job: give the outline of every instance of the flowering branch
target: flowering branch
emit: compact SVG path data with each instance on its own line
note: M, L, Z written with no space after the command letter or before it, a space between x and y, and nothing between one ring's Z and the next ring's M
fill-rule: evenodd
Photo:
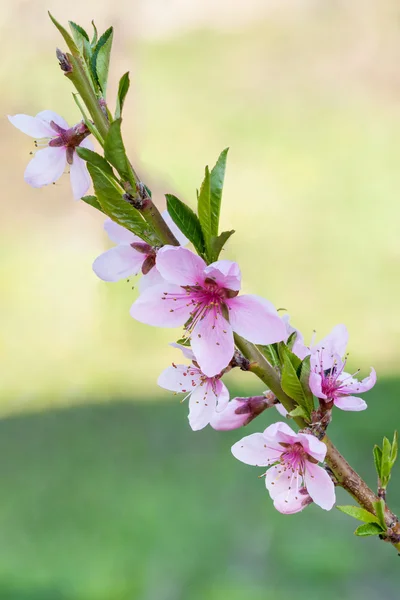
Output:
M189 404L189 423L194 431L209 425L218 430L236 429L259 417L267 408L276 408L283 417L294 421L299 428L297 434L282 420L242 439L232 447L233 456L247 464L266 467L265 482L276 509L285 514L300 512L313 501L327 511L335 505L335 486L342 486L360 506L340 506L340 510L362 522L355 532L358 536L377 535L400 551L400 525L396 516L386 505L386 491L397 455L397 433L391 443L384 437L382 448L374 446L374 459L378 477L378 495L374 493L337 450L326 434L334 410L359 411L368 407L358 395L371 389L376 381L375 371L361 381L345 372L348 335L345 325L338 325L319 343L306 345L300 332L291 326L287 317L281 317L270 302L255 295L240 295L241 271L235 262L219 258L221 251L234 232L218 230L228 149L223 149L213 169L206 168L203 182L197 195L197 213L170 193L166 195L168 210L161 214L153 202L150 189L141 181L127 156L121 130L123 104L129 88L129 73L121 77L114 116L107 105L106 94L113 31L110 27L99 39L95 28L92 41L80 26L70 22L71 34L50 15L69 48L69 53L56 50L61 69L74 85L78 95L73 96L84 120L71 128L56 112L43 111L34 117L19 114L9 118L10 122L26 134L40 140L37 152L25 171L25 180L34 187L41 187L57 180L69 164L73 194L106 215L105 229L115 246L102 254L93 262L93 270L102 280L112 282L141 273L140 294L129 311L133 318L153 326L185 328L183 337L170 345L180 350L187 362L169 366L159 376L158 385L176 393L183 393ZM269 389L260 395L231 399L223 378L231 369L238 368L255 374ZM98 141L103 154L95 152L89 133ZM95 195L86 195L92 182ZM190 242L196 252L184 248Z

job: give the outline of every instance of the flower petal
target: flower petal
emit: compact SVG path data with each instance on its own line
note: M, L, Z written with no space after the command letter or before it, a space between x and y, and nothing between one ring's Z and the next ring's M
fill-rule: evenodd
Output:
M37 151L34 157L28 164L24 174L24 178L27 183L33 187L42 187L58 180L64 172L66 164L66 152L64 147L48 147L38 151Z
M216 407L217 398L214 392L213 387L210 381L208 381L203 385L201 385L196 388L191 395L189 401L189 415L188 417L191 428L195 431L202 429L208 424L209 424Z
M24 133L36 139L46 138L50 137L51 138L57 135L55 131L51 128L49 124L43 121L42 119L23 114L19 114L12 116L8 116L9 121L17 128Z
M231 451L235 458L246 464L254 466L268 466L279 460L284 448L279 449L275 447L270 447L262 433L255 433L245 437L232 446Z
M247 413L236 413L236 410L242 408L246 402L238 398L233 398L222 411L215 411L210 422L211 427L220 431L226 431L236 429L245 425L248 420L250 415L250 411Z
M137 320L143 323L154 326L171 328L183 325L189 318L192 307L188 304L186 295L182 293L182 289L178 286L170 284L165 282L159 285L152 286L145 290L133 304L130 311L131 316Z
M202 375L198 368L193 366L181 365L171 366L164 370L160 375L157 382L159 386L165 389L179 393L188 393L193 391L196 387L200 385L202 381L201 377Z
M138 252L129 246L121 245L110 249L96 258L93 264L93 270L98 277L104 281L111 282L115 282L138 273L142 265L144 259L144 255Z
M91 137L87 137L78 145L81 147L94 151L94 145L92 140Z
M277 465L273 466L267 471L265 478L265 485L269 492L272 499L274 499L280 495L284 495L285 500L289 497L292 488L296 485L298 477L298 472L286 469L281 463Z
M57 135L54 129L50 127L51 120L55 123L60 127L65 130L69 129L69 126L65 119L53 111L49 110L45 110L38 113L35 118L40 120L44 123L49 125L53 134L53 136Z
M288 413L287 409L280 403L276 403L278 404L275 404L275 407L281 416L286 417L287 417Z
M331 332L317 344L311 347L311 351L314 355L319 350L323 350L326 357L326 368L330 368L328 357L336 354L341 357L344 356L348 342L348 330L344 324L339 324L333 328ZM325 359L324 361L324 367L325 365Z
M342 376L338 379L345 380L346 385L340 387L341 391L347 393L351 394L356 393L362 393L370 390L375 384L377 379L375 370L371 367L371 372L369 376L360 381L350 376L346 377L347 373L342 373Z
M276 447L281 443L287 443L292 444L298 442L298 436L286 423L282 422L278 422L273 424L272 424L264 430L263 434L265 438L268 442L268 445Z
M230 290L239 291L241 287L241 272L238 264L235 262L227 260L220 260L211 264L205 268L204 273L205 277L208 278L213 279L219 286Z
M165 281L160 274L155 265L151 270L140 278L139 285L139 290L141 294L146 290L157 285L165 284Z
M325 399L326 401L327 397L322 391L322 378L320 374L315 372L311 371L309 379L309 385L312 392L317 398Z
M233 356L234 350L234 343L232 329L230 325L222 315L217 316L210 310L203 319L199 320L194 329L191 338L191 346L197 361L204 374L210 377L217 375L228 365Z
M334 405L338 408L345 411L361 411L366 410L367 406L366 402L362 399L358 397L354 396L342 396L334 399Z
M171 283L183 286L190 285L203 285L204 281L204 271L206 264L203 259L186 248L169 246L165 246L158 251L156 261L157 267L164 279Z
M176 238L181 246L186 246L189 242L189 241L180 230L173 221L167 210L162 211L162 217Z
M91 183L91 179L87 169L86 162L78 156L76 152L74 152L73 157L73 161L70 167L70 178L74 199L78 200L84 196L87 192L90 187Z
M266 345L281 341L286 338L286 328L284 323L271 303L258 296L252 295L241 295L226 301L229 311L229 318L233 331L244 337L249 341L258 344L264 344Z
M323 468L308 461L306 462L305 477L305 482L307 490L310 496L316 504L325 510L331 510L335 502L335 492L334 485L330 477L324 468Z
M309 434L299 433L298 435L299 441L302 445L305 451L311 456L319 462L323 462L325 458L327 450L326 444L319 440L314 436Z
M297 494L292 494L288 497L287 493L282 493L277 495L274 499L274 506L280 513L285 514L294 514L300 512L312 502L311 498L306 491L304 494L301 489Z
M111 241L117 244L122 244L129 245L135 242L141 242L142 240L137 236L111 219L107 219L104 224L104 228L108 235Z
M177 343L170 343L169 345L176 348L180 349L185 357L190 360L192 361L196 358L195 357L190 347Z
M230 395L228 390L224 383L220 379L216 379L214 382L214 388L217 398L217 404L216 411L223 411L227 406L229 402Z

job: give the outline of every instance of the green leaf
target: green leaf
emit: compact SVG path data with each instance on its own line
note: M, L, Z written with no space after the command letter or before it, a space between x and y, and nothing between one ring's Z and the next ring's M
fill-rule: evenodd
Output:
M98 34L97 29L95 25L94 20L92 20L91 23L93 27L93 37L91 41L91 45L93 48L96 44L98 39Z
M210 240L210 261L212 262L217 261L221 251L223 247L228 240L235 232L235 230L226 231L221 233L218 237L212 236Z
M278 351L281 361L282 365L285 357L289 357L290 360L296 372L298 371L300 367L302 362L300 358L289 350L284 342L280 342L278 345Z
M391 462L391 467L392 465L392 468L396 461L398 452L398 433L399 432L395 431L391 448L391 454L390 458Z
M180 230L189 240L193 245L198 253L203 256L205 252L204 238L198 217L189 207L173 195L170 194L166 194L167 208L169 214L174 222Z
M104 213L103 209L102 208L96 197L97 196L93 196L89 195L90 196L84 196L80 199L82 200L89 205Z
M79 59L80 55L79 50L75 42L69 33L52 15L48 10L49 16L51 20L61 34L73 56Z
M210 173L207 166L205 169L205 176L201 186L198 198L198 215L204 237L206 252L209 259L210 257L210 243L212 235L211 222L210 193Z
M105 173L114 178L115 178L111 165L106 161L104 157L95 152L83 147L78 146L76 149L78 156L87 162L92 164L98 168Z
M89 39L88 35L84 29L80 26L72 21L68 21L72 34L76 44L79 49L80 53L83 54L84 45L84 41L87 41L89 44Z
M315 407L313 394L310 388L309 381L311 368L310 363L311 356L306 356L302 362L298 370L299 377L300 381L306 401L307 411L311 414Z
M378 535L382 533L382 529L381 528L378 524L372 523L367 523L365 524L360 526L355 530L354 534L358 536L371 536Z
M373 453L375 466L378 476L381 480L382 457L382 451L380 447L376 445L375 445L373 449Z
M97 82L105 98L106 93L108 76L111 49L113 36L113 29L111 26L99 39L93 51L91 62L92 71Z
M263 355L273 367L278 368L281 364L277 348L277 344L272 344L270 345L258 345L257 347Z
M151 245L155 244L156 236L142 216L140 212L130 205L123 197L124 191L115 180L95 166L91 163L87 163L88 170L92 178L95 191L98 200L104 212L114 221L140 237Z
M133 187L136 187L136 183L133 176L129 161L127 157L121 134L121 119L117 119L111 123L109 130L104 142L104 153L105 159L115 167L123 179L125 179L130 182Z
M176 343L186 347L190 347L190 338L180 338Z
M379 518L373 514L366 510L358 506L345 505L335 507L342 512L348 515L365 523L372 523L379 524Z
M84 122L88 129L101 145L103 145L103 140L94 124L88 117L85 110L80 98L79 94L72 93L73 98L79 109L81 113Z
M382 528L386 531L385 512L385 502L382 497L379 501L373 503L374 508L377 516L378 521Z
M307 420L309 419L309 416L305 409L301 406L299 405L294 409L288 413L291 417L295 418L296 417L301 417Z
M391 464L391 445L387 437L383 437L382 456L381 475L382 481L382 485L388 482L390 478Z
M115 119L119 119L122 113L123 107L130 85L129 72L126 72L121 78L119 82L118 92L117 97L115 115Z
M283 390L288 396L296 401L299 405L303 407L309 419L310 415L307 398L305 397L303 389L297 374L297 361L301 360L287 349L284 344L280 343L279 348L280 357L282 362L281 381L281 385Z
M218 236L219 226L220 211L226 166L227 156L229 148L225 148L221 153L217 161L210 174L210 226L211 236Z
M288 338L286 342L287 347L292 351L292 349L297 337L297 331L293 331Z

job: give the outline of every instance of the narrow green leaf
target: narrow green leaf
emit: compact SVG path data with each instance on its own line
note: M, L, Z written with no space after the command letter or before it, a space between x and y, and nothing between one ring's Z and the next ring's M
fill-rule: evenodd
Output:
M115 167L123 179L125 179L131 183L131 185L135 187L136 183L133 176L129 161L127 157L121 134L121 119L117 119L111 123L109 130L104 142L104 153L105 159Z
M306 403L307 410L311 416L311 413L315 409L313 393L310 388L309 382L311 369L310 362L311 356L306 356L302 362L298 370L299 372L299 377Z
M221 233L218 237L212 236L210 240L210 261L213 262L217 261L221 251L223 247L228 240L235 232L235 230L226 231Z
M111 165L106 161L104 157L95 152L83 147L77 147L76 151L79 157L86 161L92 164L115 179L115 177Z
M49 16L51 20L61 34L65 41L69 49L75 58L79 58L80 56L79 48L77 46L75 42L69 33L52 15L48 10Z
M93 27L93 37L91 41L91 45L93 48L96 44L98 39L98 34L97 29L95 25L94 20L92 20L91 23Z
M289 415L294 418L295 417L301 417L307 420L309 417L308 413L306 411L302 406L298 405L296 408L289 412Z
M207 166L205 169L205 176L201 186L198 198L198 215L204 237L206 252L209 259L210 257L210 243L212 235L211 222L210 195L210 173Z
M292 351L292 349L297 337L297 331L293 331L288 338L286 342L287 347Z
M342 512L348 515L365 523L374 523L379 524L379 518L373 514L366 510L358 506L346 505L335 507Z
M378 477L381 479L382 459L382 451L380 447L376 445L375 445L373 449L374 462Z
M220 211L226 166L227 156L229 148L225 148L221 153L217 161L210 174L210 226L211 236L218 236L219 226Z
M379 524L380 524L384 531L385 529L386 531L385 512L385 502L382 497L379 501L373 503L374 509L375 509Z
M73 37L78 48L81 54L83 54L84 45L84 41L87 41L89 44L89 39L88 35L84 29L80 26L72 21L68 21Z
M205 251L204 238L199 219L192 209L182 202L176 197L170 194L166 194L167 208L169 214L174 222L180 230L189 240L193 245L198 253L203 256Z
M180 338L176 343L186 347L190 347L190 338Z
M396 461L398 453L398 433L399 432L395 431L391 448L391 454L390 458L391 462L391 467L392 465L392 468Z
M273 344L269 345L258 345L257 347L263 355L269 362L274 368L280 367L281 364L277 348L277 344Z
M378 535L382 533L382 529L381 528L378 524L374 523L367 523L365 524L360 526L356 529L354 533L355 535L364 537L367 536L371 536Z
M381 465L382 482L384 485L384 482L388 482L390 478L391 464L391 445L387 437L384 437L383 441L382 452L382 467Z
M91 68L94 76L105 98L106 94L108 75L111 50L113 35L113 29L111 26L99 39L93 51L91 62Z
M95 166L91 163L87 163L88 170L92 178L95 191L98 200L104 212L114 221L137 235L150 244L154 245L156 237L153 231L149 229L149 225L144 219L139 211L132 207L123 197L124 191L115 180Z
M115 115L115 119L119 119L122 113L123 107L130 85L129 72L126 72L121 78L119 82L116 105Z
M278 345L278 351L281 361L282 365L285 357L285 356L289 357L290 360L296 372L298 371L300 367L302 362L300 358L292 352L289 349L284 342L280 342Z
M89 195L90 196L84 196L80 199L82 200L86 203L98 210L104 213L104 212L101 206L96 197L97 196L93 196Z
M284 392L291 398L295 400L298 404L304 408L309 418L310 416L307 399L305 397L302 386L298 377L296 369L296 361L300 360L283 345L279 344L279 352L282 363L281 380L281 385ZM296 360L293 364L293 356Z

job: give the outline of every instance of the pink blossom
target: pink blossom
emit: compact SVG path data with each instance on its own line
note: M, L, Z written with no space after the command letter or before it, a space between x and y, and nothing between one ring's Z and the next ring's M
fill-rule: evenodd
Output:
M158 380L158 385L164 388L177 393L185 393L186 397L183 399L189 398L189 424L193 430L199 430L203 428L208 424L218 410L222 410L226 405L229 399L229 393L226 387L220 379L221 375L211 377L207 377L200 369L190 348L176 344L170 344L181 349L185 357L192 361L190 365L174 364L163 371Z
M265 410L277 403L276 398L272 392L268 391L265 395L242 398L238 397L232 399L221 412L215 412L210 422L211 427L217 430L224 431L236 429L248 424Z
M70 128L63 118L50 110L46 110L39 113L34 117L21 114L8 117L10 122L24 133L40 141L34 144L41 149L36 152L33 158L28 164L24 176L25 181L32 186L39 188L54 182L60 178L68 164L70 168L70 178L74 198L78 199L85 195L92 183L84 161L76 154L75 147L80 146L93 150L93 145L87 137L89 133L86 125L82 122Z
M326 368L328 368L329 359L330 361L335 353L343 356L348 342L348 332L346 326L342 324L336 325L329 334L316 344L314 343L315 331L309 346L305 346L303 335L296 329L287 324L287 325L292 331L296 331L296 337L292 349L293 353L297 355L302 360L307 356L314 356L323 350L326 356Z
M325 469L316 463L324 461L327 449L325 444L313 436L305 433L296 433L285 423L279 422L269 426L263 433L255 433L244 438L235 444L232 448L233 455L239 460L249 465L269 467L265 475L266 486L274 503L276 509L285 514L289 514L301 511L311 500L325 510L330 510L335 502L334 484Z
M354 376L359 372L351 375L344 371L347 359L342 359L339 354L329 354L327 350L321 349L311 359L311 370L309 382L311 390L316 397L327 402L332 402L337 407L346 411L361 411L367 408L365 401L353 394L369 391L376 384L376 371L371 367L371 374L359 382Z
M241 284L241 273L237 263L222 259L207 266L203 259L187 249L169 246L165 246L158 252L156 262L158 270L167 283L147 289L132 306L131 315L138 320L153 326L174 327L185 325L186 333L191 340L191 347L203 373L210 377L219 374L232 358L234 351L233 331L252 342L258 344L270 344L284 339L286 332L285 325L271 303L257 296L251 295L238 296Z
M100 279L110 282L115 282L137 274L142 271L143 275L140 285L142 291L151 285L161 284L163 279L155 266L156 260L156 250L130 231L111 220L107 219L104 224L104 228L108 234L109 238L118 245L98 256L93 264L93 270ZM183 246L188 242L187 238L183 235L173 222L166 210L162 215L177 239Z

